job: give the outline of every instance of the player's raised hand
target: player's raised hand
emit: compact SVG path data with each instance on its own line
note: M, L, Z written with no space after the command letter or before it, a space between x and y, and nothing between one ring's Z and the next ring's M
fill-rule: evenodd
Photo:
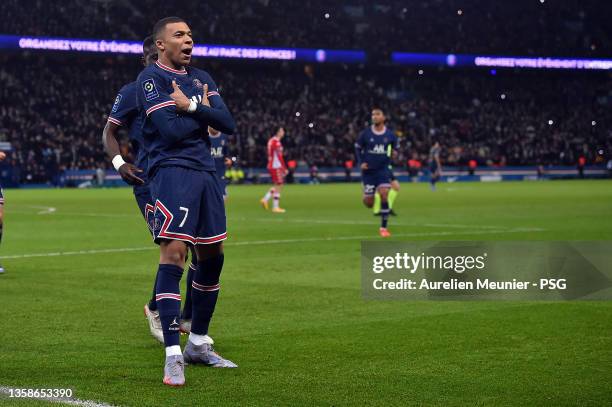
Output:
M180 89L175 80L172 81L173 92L169 95L176 104L177 111L187 112L190 104L190 100Z
M202 104L208 107L210 107L210 104L208 98L208 84L204 84L203 87Z
M367 170L368 168L368 164L366 163L362 163L361 165L361 169L363 170Z
M6 158L6 154L4 152L0 151L0 161L2 161Z
M143 185L145 181L141 179L137 174L143 173L143 170L130 163L124 163L119 169L118 171L123 180L130 185Z

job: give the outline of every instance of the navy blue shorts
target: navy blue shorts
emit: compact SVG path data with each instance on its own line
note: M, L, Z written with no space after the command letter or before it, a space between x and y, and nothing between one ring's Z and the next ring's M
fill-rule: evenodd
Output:
M437 162L433 161L432 161L429 166L430 173L433 175L436 171L437 173L438 167Z
M364 196L370 196L374 195L379 187L390 188L391 185L390 172L387 168L383 170L368 172L362 172L362 176L363 192Z
M157 244L164 239L179 240L192 244L210 244L226 240L226 220L222 187L215 173L174 166L159 168L150 183L151 196L154 201L154 239Z
M133 191L137 204L149 229L152 234L153 232L153 219L154 207L150 192L149 185L145 183L145 185L134 186Z

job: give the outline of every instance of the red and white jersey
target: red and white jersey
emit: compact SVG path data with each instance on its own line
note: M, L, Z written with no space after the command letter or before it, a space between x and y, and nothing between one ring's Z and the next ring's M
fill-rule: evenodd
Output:
M269 139L267 146L268 162L267 169L286 169L286 167L283 156L283 149L281 141L278 137L274 136Z

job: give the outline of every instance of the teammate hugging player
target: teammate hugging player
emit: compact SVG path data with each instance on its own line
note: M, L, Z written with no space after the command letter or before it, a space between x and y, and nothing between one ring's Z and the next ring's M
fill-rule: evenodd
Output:
M133 192L138 206L144 218L151 233L153 232L152 216L153 212L153 202L150 195L148 180L144 171L147 167L147 156L141 131L142 121L138 111L137 94L137 85L135 81L122 87L116 98L103 132L102 139L107 155L111 158L113 165L126 183L133 186ZM150 332L157 340L163 343L163 335L155 298L155 283L152 298L144 308L145 315L148 319ZM127 163L123 160L117 140L117 134L121 127L127 128L132 151L136 158L136 164ZM153 39L150 35L143 42L143 64L147 66L155 62L157 58L157 51Z
M285 209L280 208L280 201L281 193L287 173L287 168L283 156L283 149L281 141L285 134L285 131L283 127L278 127L274 136L270 138L267 144L268 162L267 168L270 174L274 186L270 188L260 201L263 207L267 210L270 197L273 197L273 207L272 212L277 213L286 213Z
M372 125L364 130L359 136L355 145L356 157L362 171L363 193L363 202L366 207L372 208L374 201L374 196L377 191L380 195L381 199L381 226L379 231L380 237L390 237L391 235L387 228L389 213L389 207L388 196L391 185L391 181L389 173L389 168L393 151L397 145L397 137L386 127L385 122L386 119L383 111L379 108L374 108L371 113Z
M233 134L235 123L217 90L217 86L208 73L188 66L194 45L190 28L183 19L168 16L154 25L153 34L158 53L158 61L144 69L138 77L138 102L143 121L142 129L149 160L148 173L152 198L155 202L154 215L154 240L161 246L156 288L156 299L162 326L166 353L163 383L178 387L185 383L184 363L198 363L216 367L237 367L234 363L220 357L214 350L207 334L219 293L219 279L224 261L222 241L226 239L226 223L222 189L216 174L207 130L209 126L228 134ZM191 332L183 354L179 344L179 324L180 302L179 284L189 245L195 246L197 265L192 284L192 299L193 305Z

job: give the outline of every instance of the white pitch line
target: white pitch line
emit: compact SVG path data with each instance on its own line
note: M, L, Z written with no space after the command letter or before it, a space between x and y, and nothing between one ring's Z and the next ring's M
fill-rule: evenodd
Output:
M42 215L47 214L51 214L57 211L57 208L53 207L44 206L30 205L26 205L26 207L27 207L41 210L36 214ZM18 212L21 213L28 213L26 212Z
M156 248L156 246L149 246L145 247L125 248L102 249L80 250L76 251L56 252L38 253L26 254L14 255L0 256L0 259L19 259L24 258L47 257L69 256L72 255L99 254L108 253L129 252L150 250Z
M108 404L90 400L83 400L72 398L64 398L42 397L15 397L16 400L21 399L30 399L50 402L55 403L60 403L77 406L90 407L115 407L115 406ZM3 394L9 396L11 395L11 388L2 386L0 386L0 394ZM17 388L12 390L18 390Z
M114 253L144 251L156 249L157 246L152 245L145 247L102 249L97 249L73 251L23 254L0 256L0 260L11 259L19 259L43 257L53 257L77 255ZM340 236L320 237L293 239L285 239L233 242L226 242L225 245L230 246L241 246L254 245L277 244L302 243L324 241L372 240L380 239L375 235L361 235L359 236ZM509 230L488 230L460 231L452 232L448 231L432 232L394 234L393 237L430 237L439 236L472 235L499 234L526 232L542 232L546 229L536 228L518 228Z
M345 220L308 219L276 218L258 218L230 217L228 220L266 222L320 224L358 225L378 225L379 221ZM416 223L404 223L392 222L396 226L407 226L439 228L456 228L489 229L509 229L508 227L499 225L478 225L456 224L426 223L422 224ZM114 213L95 213L65 212L61 211L60 215L95 217L115 218L134 217L134 214ZM30 208L45 209L37 214L49 214L54 213L58 210L52 207L36 206L29 206ZM30 213L28 212L17 212L20 213Z
M346 220L305 219L294 219L290 218L286 219L276 218L277 219L263 218L230 218L230 220L266 222L291 223L333 224L352 225L379 225L380 221L368 221ZM415 223L400 223L393 221L392 226L407 226L441 228L461 228L484 229L510 229L505 226L483 225L450 224L430 223L421 224Z

